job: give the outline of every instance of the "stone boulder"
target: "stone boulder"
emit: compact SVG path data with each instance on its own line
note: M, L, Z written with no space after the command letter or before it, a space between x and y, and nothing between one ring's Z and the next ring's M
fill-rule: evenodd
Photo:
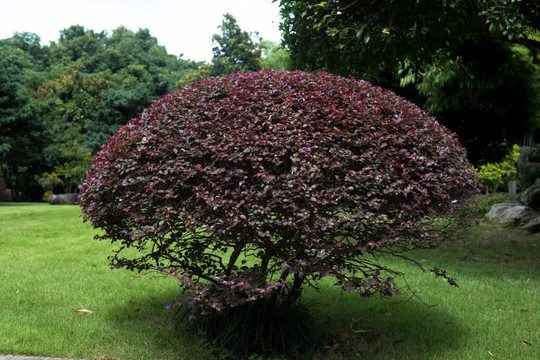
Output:
M540 216L538 216L524 223L522 223L519 227L519 229L528 232L532 233L536 233L540 232Z
M540 215L529 207L517 201L508 201L493 205L490 210L486 215L486 216L491 222L507 224L507 223L511 223L517 226L527 223Z
M536 179L534 183L528 188L518 194L516 198L517 201L529 207L536 209L540 209L540 179Z
M529 187L517 194L516 201L509 201L502 203L493 205L486 216L491 222L508 224L511 223L517 226L521 230L533 233L540 232L540 177L540 148L526 147L521 147L520 154L516 164L523 185L530 184Z
M3 189L1 190L0 191L0 202L9 202L13 201L13 197L10 189Z
M71 193L67 194L64 194L52 195L48 198L47 202L52 205L75 205L77 202L78 194L76 193Z
M525 171L540 172L540 148L524 146L520 148L520 154L517 161L516 165L519 172Z
M520 154L516 163L517 170L521 177L522 185L526 187L531 185L537 177L540 177L540 148L524 146L520 148Z
M540 214L530 207L523 204L517 201L508 201L493 205L486 216L491 222L505 224L514 224L518 229L532 233L540 232Z

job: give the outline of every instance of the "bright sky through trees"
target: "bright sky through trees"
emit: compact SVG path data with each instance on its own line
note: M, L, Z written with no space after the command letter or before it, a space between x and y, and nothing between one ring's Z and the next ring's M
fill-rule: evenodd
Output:
M15 32L31 32L40 36L43 46L58 40L60 31L72 25L80 25L98 32L106 30L109 34L121 24L136 32L140 28L148 28L152 36L156 37L161 45L165 46L170 54L178 55L183 54L184 59L209 61L212 57L212 35L218 32L224 14L229 13L233 15L242 29L249 32L258 32L263 39L276 42L280 41L278 4L268 0L46 0L0 0L0 39L10 38Z

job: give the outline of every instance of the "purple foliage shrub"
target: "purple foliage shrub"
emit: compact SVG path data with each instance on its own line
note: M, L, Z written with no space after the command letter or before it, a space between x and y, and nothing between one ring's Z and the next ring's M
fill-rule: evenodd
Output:
M364 296L379 294L390 296L398 292L393 283L392 270L384 268L366 254L399 254L413 248L437 245L473 223L466 200L478 190L478 180L466 157L466 152L451 133L421 109L390 92L365 82L319 73L265 71L203 80L177 90L156 101L137 118L118 130L97 155L81 191L80 201L84 218L103 231L96 238L120 243L120 248L110 257L111 265L139 271L157 268L179 278L186 292L184 299L199 313L205 314L269 296L294 303L305 285L315 286L321 277L332 276L345 291L355 290ZM127 248L137 248L137 252L124 255Z

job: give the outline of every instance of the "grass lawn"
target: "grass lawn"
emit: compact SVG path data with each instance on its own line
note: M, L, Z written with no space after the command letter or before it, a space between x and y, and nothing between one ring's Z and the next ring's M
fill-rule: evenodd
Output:
M107 258L114 246L93 240L94 230L79 219L79 208L75 206L51 206L47 204L0 204L0 354L34 355L94 359L220 359L227 354L199 337L175 327L171 312L164 309L163 302L175 298L179 289L174 279L159 276L109 269ZM484 224L474 229L461 242L430 251L416 251L414 255L427 268L437 267L446 269L459 283L459 288L449 286L442 279L398 259L384 259L385 263L407 273L407 281L421 300L406 294L387 301L376 299L363 299L354 294L342 294L328 282L323 284L321 294L308 290L305 297L313 302L318 322L325 331L321 335L321 344L305 359L540 359L540 235L531 235L495 225ZM90 309L94 314L77 313L77 309Z

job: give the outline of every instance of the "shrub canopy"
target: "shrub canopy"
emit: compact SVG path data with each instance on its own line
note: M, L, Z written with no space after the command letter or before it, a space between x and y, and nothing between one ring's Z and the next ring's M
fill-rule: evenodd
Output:
M434 245L472 223L473 219L466 212L466 199L476 192L478 180L455 136L422 110L392 93L366 82L320 73L264 71L203 80L177 90L163 97L117 132L97 155L81 191L80 201L84 218L103 231L97 238L120 243L122 247L110 258L113 266L142 271L157 267L178 277L189 294L185 299L198 311L219 310L268 296L295 301L305 284L316 285L320 277L333 276L344 290L358 290L362 295L395 294L391 277L384 275L384 268L366 254L397 254L415 247ZM123 254L132 246L141 252Z

